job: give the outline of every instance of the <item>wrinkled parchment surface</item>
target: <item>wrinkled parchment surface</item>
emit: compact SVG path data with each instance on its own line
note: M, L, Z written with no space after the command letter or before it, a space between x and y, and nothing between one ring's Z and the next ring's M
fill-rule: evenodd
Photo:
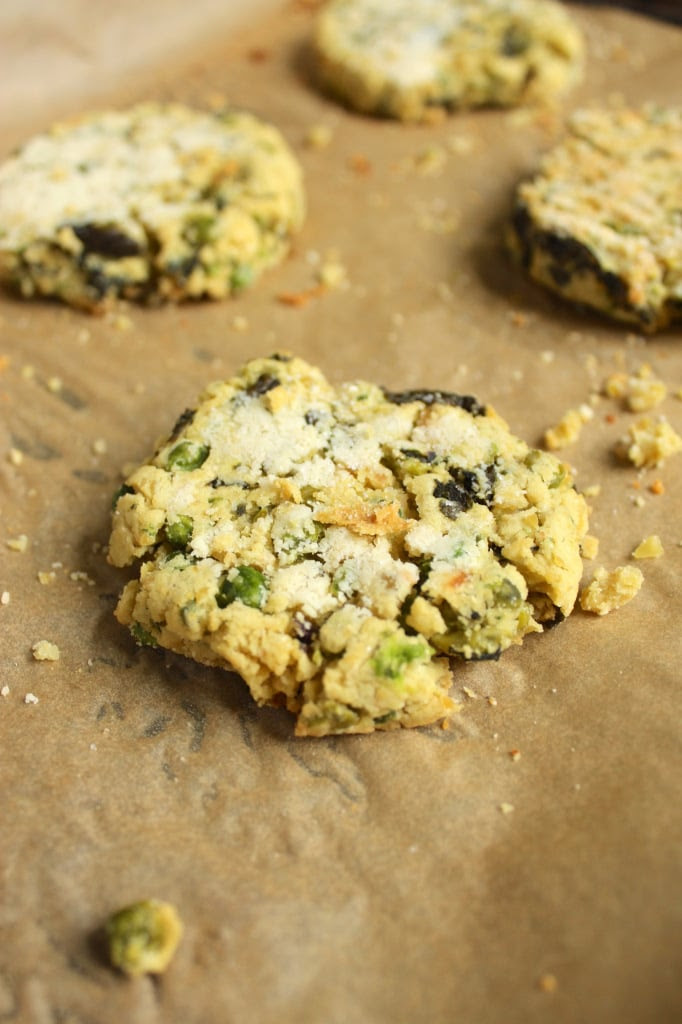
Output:
M567 452L581 488L602 484L590 505L600 554L585 567L624 565L643 536L659 533L665 557L642 563L645 585L632 604L602 619L581 613L493 662L453 666L453 692L463 705L451 728L296 742L287 713L254 707L239 680L136 645L112 618L113 605L126 576L105 563L110 498L125 466L142 460L204 385L252 356L285 347L320 365L333 381L362 376L398 389L427 385L466 392L492 403L518 434L535 443L566 409L588 401L610 371L648 364L671 388L661 411L682 431L680 328L648 340L570 309L523 280L499 246L500 229L514 185L556 136L563 116L480 111L419 128L367 120L342 110L311 87L305 49L313 5L300 2L251 6L195 0L193 20L176 0L97 5L74 1L58 6L10 2L3 12L12 58L1 67L3 153L56 116L151 97L210 103L218 93L279 125L301 158L308 182L309 216L290 259L233 302L153 310L126 309L98 320L59 306L0 297L0 571L2 648L0 854L0 1020L14 1022L264 1024L479 1024L551 1022L668 1024L682 1013L682 939L679 696L682 457L641 475L616 463L610 450L633 416L605 398ZM620 11L576 8L591 49L586 81L567 103L681 100L682 29ZM173 901L187 928L174 962L162 979L127 980L106 966L99 929L110 912L147 895ZM314 288L316 265L333 255L347 268L348 285L291 307L277 297ZM59 645L59 662L35 662L31 646L42 638ZM305 145L309 128L322 124L332 135L324 150ZM24 552L5 546L25 534Z

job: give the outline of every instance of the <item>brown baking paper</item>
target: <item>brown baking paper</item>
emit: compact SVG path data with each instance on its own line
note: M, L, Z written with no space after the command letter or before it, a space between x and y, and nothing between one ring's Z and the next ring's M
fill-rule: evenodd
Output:
M284 347L319 365L333 381L364 376L398 390L422 385L471 393L494 405L515 432L534 444L565 410L589 401L609 372L648 364L670 387L661 411L681 431L682 348L679 326L649 340L569 307L524 280L499 245L513 186L555 139L565 112L589 101L680 102L682 29L613 9L574 9L589 38L585 83L553 114L486 111L462 114L428 126L407 126L355 116L314 91L305 50L314 4L299 2L246 10L195 0L191 24L183 4L157 1L143 5L67 4L61 21L47 4L9 4L13 58L3 65L3 151L60 115L152 97L205 103L220 94L279 125L301 159L307 182L309 216L289 259L235 301L150 310L129 307L98 319L54 304L0 297L0 455L2 639L0 858L0 1020L30 1024L195 1024L494 1024L524 1023L667 1024L682 1014L682 931L679 698L682 457L641 474L614 461L611 447L634 417L613 400L599 400L577 443L565 451L581 488L602 487L589 501L600 553L585 569L630 564L632 549L649 533L661 536L664 557L639 563L646 579L637 599L603 619L577 611L561 626L508 652L497 662L453 665L453 694L463 707L450 726L357 737L297 741L285 711L256 708L239 679L160 651L138 648L112 614L126 575L105 563L110 501L125 466L141 461L210 379L230 375L245 359ZM116 909L147 896L173 901L186 925L183 941L163 977L128 979L107 965L101 926ZM317 264L333 256L347 271L347 286L313 294ZM57 662L34 661L31 647L42 639L59 646ZM37 51L63 71L35 84ZM321 124L331 133L326 149L305 145L309 130ZM305 294L298 306L279 301L289 293ZM6 546L25 534L26 551ZM163 23L164 59L154 30Z

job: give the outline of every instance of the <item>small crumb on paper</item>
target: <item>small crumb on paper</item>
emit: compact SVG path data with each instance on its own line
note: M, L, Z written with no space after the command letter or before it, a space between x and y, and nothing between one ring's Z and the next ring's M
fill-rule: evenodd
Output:
M577 441L584 424L593 418L594 413L591 407L585 403L577 408L569 409L554 427L550 428L545 432L544 441L547 448L552 451L563 448Z
M619 439L615 447L616 456L624 460L628 460L638 467L660 466L667 458L682 451L682 438L662 415L658 420L651 417L642 417L629 427L628 433Z
M662 381L654 377L650 366L644 362L639 368L636 374L630 375L623 372L617 372L610 375L605 381L603 387L603 393L608 397L621 399L629 410L635 412L642 412L650 410L661 403L667 395L667 388Z
M332 141L334 133L332 129L329 125L322 123L310 125L304 136L304 144L311 149L320 150L327 148Z
M657 534L652 534L643 539L632 552L632 557L637 559L660 558L664 553L663 545L660 538Z
M499 804L499 809L502 814L508 815L514 812L515 808L513 804L507 802L503 802Z
M26 534L22 534L17 537L7 539L6 545L10 550L23 553L28 549L28 538Z
M5 697L9 696L10 692L10 687L6 684L4 684L0 689L0 696Z
M538 987L543 993L552 994L556 992L558 988L558 981L555 975L550 973L544 973L538 980Z
M600 615L604 615L623 606L636 596L643 584L643 574L639 568L632 566L621 566L609 571L601 567L596 570L593 579L582 591L580 595L580 607L585 611Z
M33 658L38 661L56 661L60 659L60 648L55 644L46 640L41 640L33 644L32 649Z
M5 606L9 605L11 597L10 596L10 591L4 590L0 596L0 605Z
M24 703L28 705L36 705L39 703L39 699L36 695L31 692L27 692L24 697Z
M183 925L176 909L172 904L154 899L147 899L126 907L111 916L106 925L110 959L113 965L132 977L148 973L163 973L173 957L182 935Z

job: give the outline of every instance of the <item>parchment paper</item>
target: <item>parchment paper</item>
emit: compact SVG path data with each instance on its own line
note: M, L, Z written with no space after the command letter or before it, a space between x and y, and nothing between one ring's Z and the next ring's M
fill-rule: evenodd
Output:
M0 1020L33 1024L169 1023L212 1024L479 1024L551 1022L666 1024L682 1018L682 924L680 778L680 457L644 475L615 463L610 448L633 419L614 402L601 399L577 443L565 452L583 489L601 483L590 523L601 549L586 571L629 563L633 547L647 534L659 533L665 557L642 563L645 585L635 601L603 619L577 612L559 627L490 662L453 666L453 692L464 706L450 728L298 742L286 712L256 708L238 679L157 651L137 648L111 614L126 575L105 563L110 501L124 467L143 459L208 381L232 372L247 358L285 347L320 365L333 381L363 376L397 389L422 385L472 393L494 405L516 432L535 444L566 409L588 401L610 371L649 363L671 390L660 411L682 430L680 328L647 339L567 307L522 279L499 245L499 233L514 185L553 140L567 110L590 101L681 101L682 29L623 11L575 8L591 50L585 82L555 116L485 111L418 128L357 117L317 93L309 80L305 50L313 3L271 3L269 10L205 3L87 4L64 5L8 4L3 15L13 57L2 64L2 153L56 116L151 97L207 103L218 93L279 125L305 168L310 214L290 258L236 301L153 310L129 308L99 319L46 303L0 297L0 401L1 603ZM185 938L164 977L129 980L107 966L100 929L112 910L149 895L173 901L185 922ZM316 264L332 252L347 269L349 284L290 307L277 297L313 287ZM59 662L36 662L30 650L42 638L59 645ZM327 148L306 146L307 132L320 123L332 131ZM5 544L26 535L24 552Z

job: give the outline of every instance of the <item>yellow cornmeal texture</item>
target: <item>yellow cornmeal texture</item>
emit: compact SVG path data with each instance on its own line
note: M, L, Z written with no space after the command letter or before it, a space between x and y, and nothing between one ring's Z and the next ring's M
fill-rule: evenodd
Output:
M651 333L682 317L682 221L679 214L682 203L682 108L647 107L643 109L584 109L573 114L565 140L545 156L537 176L520 184L508 242L531 276L561 296Z
M550 0L334 0L323 7L315 27L314 46L321 83L356 110L406 120L426 120L438 110L496 105L501 106L538 101L545 103L567 91L582 75L583 43L580 31L563 6Z
M19 152L0 166L0 278L25 296L44 295L99 313L118 298L153 303L203 298L220 299L249 285L264 269L282 259L304 216L304 197L300 167L278 130L247 113L228 110L212 114L176 104L146 104L123 111L104 111L59 125L29 140Z
M590 582L580 593L580 605L583 610L602 616L622 607L636 596L643 584L643 574L639 568L632 566L621 566L609 571L601 567L595 571L593 578Z
M234 378L211 384L149 461L130 476L117 494L109 548L110 563L122 567L141 560L138 577L126 585L115 613L141 644L156 645L241 674L257 703L283 705L296 714L298 735L321 735L423 725L452 713L450 656L465 659L490 658L572 611L582 570L579 544L587 529L586 503L573 487L569 469L551 455L531 448L511 434L501 418L471 397L425 391L391 393L363 380L332 387L319 370L287 354L251 361Z
M627 432L615 445L615 453L619 458L629 461L639 468L661 466L667 458L682 452L682 438L663 415L656 418L645 416L640 418L630 425Z

